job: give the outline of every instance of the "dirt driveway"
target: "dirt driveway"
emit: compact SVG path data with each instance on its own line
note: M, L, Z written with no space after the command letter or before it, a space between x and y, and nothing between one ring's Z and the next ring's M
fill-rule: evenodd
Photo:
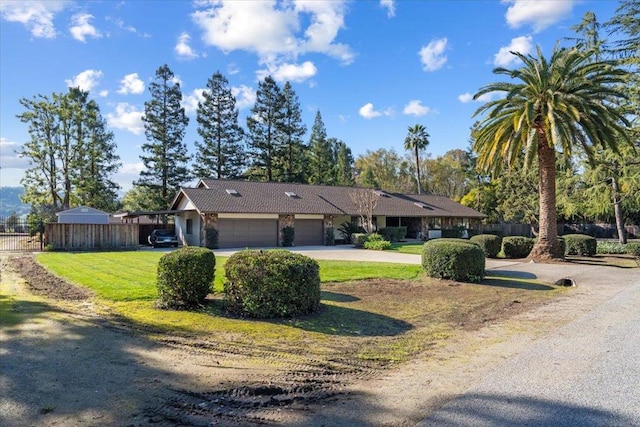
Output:
M509 359L527 349L535 340L597 306L638 281L638 270L575 265L512 264L494 268L535 275L548 283L569 276L578 283L578 288L569 296L474 331L461 332L424 356L381 372L352 375L347 383L337 376L333 388L314 394L313 380L332 381L330 374L305 363L283 365L271 364L267 353L263 362L219 364L219 360L233 361L235 357L222 347L184 338L166 337L145 338L145 331L133 330L116 318L97 314L89 298L72 301L35 296L15 272L8 268L6 257L1 257L1 291L9 297L0 300L6 310L9 326L0 330L0 426L52 425L60 426L145 425L243 425L330 426L334 425L391 426L414 425L452 397L458 395ZM234 388L229 392L216 392L222 385L234 383L263 384L259 387ZM284 379L293 372L304 375L305 384L297 380L289 390ZM227 411L218 411L221 402L226 403ZM41 291L47 295L45 275Z

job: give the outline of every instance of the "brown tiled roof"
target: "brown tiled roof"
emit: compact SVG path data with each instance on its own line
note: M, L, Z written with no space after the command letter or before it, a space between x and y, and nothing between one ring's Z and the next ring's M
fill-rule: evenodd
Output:
M351 198L350 193L371 190L362 188L286 183L204 179L199 182L199 188L183 188L173 201L171 209L176 209L179 202L185 196L197 207L199 212L230 213L301 214L359 215ZM411 195L396 193L381 193L373 215L416 217L452 217L483 218L483 214L442 196L424 195ZM228 190L235 190L237 195L229 194ZM287 192L294 193L294 197L287 196Z

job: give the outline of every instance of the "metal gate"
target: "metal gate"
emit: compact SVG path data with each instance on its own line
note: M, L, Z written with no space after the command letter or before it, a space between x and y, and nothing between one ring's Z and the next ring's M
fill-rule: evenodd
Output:
M44 224L41 222L30 222L24 217L19 217L15 215L11 215L6 217L0 215L0 251L43 251L43 242Z

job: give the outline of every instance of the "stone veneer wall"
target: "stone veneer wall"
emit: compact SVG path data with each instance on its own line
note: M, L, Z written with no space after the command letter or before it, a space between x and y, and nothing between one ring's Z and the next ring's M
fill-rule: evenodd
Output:
M327 239L327 230L334 227L333 222L334 218L333 215L324 215L323 234L323 245L327 245L328 244Z
M278 246L282 246L284 240L282 230L286 227L295 227L295 222L294 215L284 215L280 214L278 218L278 225L279 229L278 238Z
M200 225L200 246L204 247L208 247L206 240L206 228L212 228L218 230L218 213L204 213L200 215L201 224Z
M429 223L429 218L423 217L421 219L421 230L422 238L425 239L425 238L428 239Z

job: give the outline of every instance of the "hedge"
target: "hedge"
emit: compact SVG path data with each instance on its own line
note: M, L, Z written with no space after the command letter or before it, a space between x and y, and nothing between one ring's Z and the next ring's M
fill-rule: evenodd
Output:
M496 258L501 249L502 239L498 236L490 234L481 234L470 237L470 241L479 245L483 250L486 257L492 258Z
M234 254L230 257L225 265L226 279L224 286L225 299L228 311L240 315L255 318L291 317L312 313L318 309L320 302L320 289L319 266L317 262L305 256L284 250L259 251L253 250L245 250Z
M428 276L437 278L450 279L458 281L478 282L484 277L485 267L485 258L483 250L478 245L462 239L435 239L429 241L424 244L422 254L422 265L425 272Z
M570 234L562 236L565 243L565 255L594 256L597 251L597 242L594 237L582 234Z
M519 236L507 236L502 239L502 252L506 258L526 258L531 251L535 243L535 239Z
M197 247L184 247L162 256L159 261L157 275L157 287L159 299L157 304L159 308L188 309L200 306L211 291L211 286L214 280L215 270L215 257L213 252L209 249Z
M625 249L627 254L632 255L636 257L640 257L640 243L638 242L630 242L625 245Z

